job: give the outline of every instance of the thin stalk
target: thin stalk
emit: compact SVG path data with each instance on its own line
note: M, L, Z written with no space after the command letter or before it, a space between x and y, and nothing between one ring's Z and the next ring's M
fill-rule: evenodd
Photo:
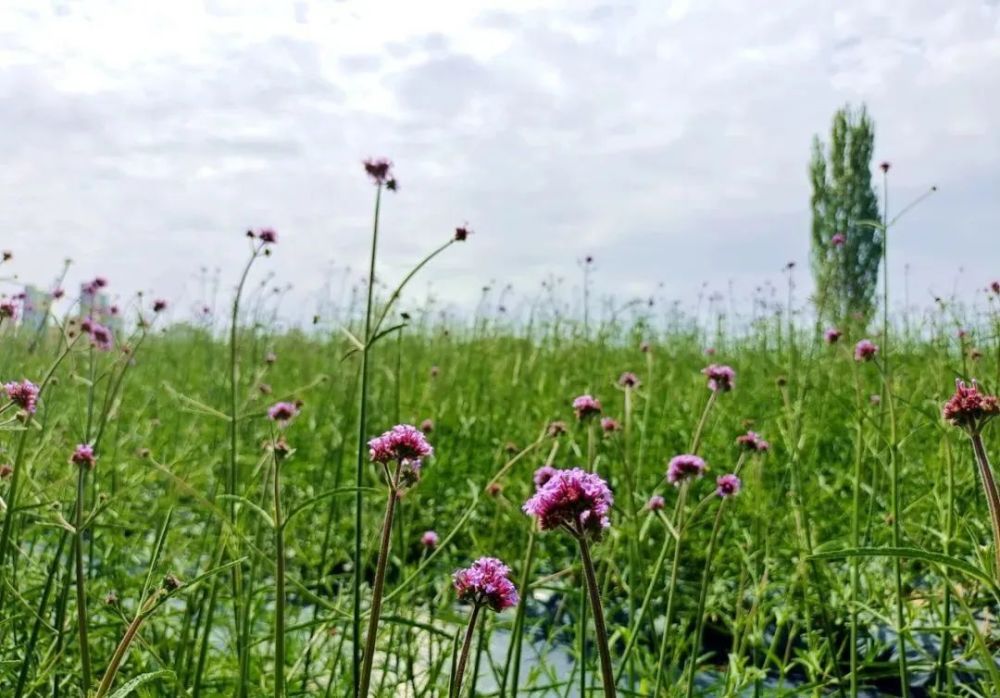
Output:
M275 589L276 598L274 638L275 650L275 698L283 698L285 694L285 606L286 602L285 583L285 559L284 524L282 517L280 479L280 459L275 451L274 460L274 475L273 479L275 555L276 560Z
M452 698L457 698L460 694L465 671L476 625L482 606L478 603L473 606L473 610L467 626L463 643L458 659L453 679L451 683L451 690L449 694Z
M951 621L951 586L950 575L947 568L943 568L945 576L945 586L943 600L943 611L942 622L944 627L938 661L938 668L936 680L936 688L938 692L947 695L953 694L953 676L949 662L952 650ZM951 544L954 533L954 513L955 509L954 494L954 467L950 442L946 439L944 445L947 468L946 473L946 518L944 548L944 555L951 555ZM946 683L946 690L943 690L942 681Z
M690 673L688 675L686 697L691 698L694 694L694 684L704 625L705 609L710 572L723 514L726 507L726 499L722 499L716 514L706 555L696 615L696 627L693 642Z
M361 688L363 672L361 657L361 595L363 494L362 489L366 451L368 386L372 312L373 308L379 216L382 186L379 182L376 192L368 282L364 333L360 372L361 377L358 418L357 456L355 475L355 508L353 566L352 631L352 679L356 698L364 698L365 694ZM380 554L379 565L384 563ZM383 538L390 534L383 531ZM394 499L393 492L390 501Z
M859 376L856 366L854 370L856 405L858 417L856 427L855 455L852 500L851 543L854 548L860 547L860 532L861 486L863 451L863 430L864 420ZM860 560L853 556L850 561L850 593L851 599L850 622L850 648L849 653L850 671L850 698L857 698L859 689L858 674L859 670L858 661L858 613L860 590Z
M114 653L94 698L103 698L110 691L121 664L140 627L150 610L156 606L159 596L155 593L146 600L146 601L129 625Z
M995 565L994 573L1000 580L1000 495L997 488L981 435L977 432L972 432L970 436L978 467L983 483L990 514L994 541Z
M704 429L709 415L717 399L718 392L713 390L710 394L709 398L706 403L696 429L693 435L689 453L696 454L700 445Z
M523 638L523 628L529 591L529 583L534 556L536 536L534 526L532 526L529 535L528 544L523 565L520 587L522 591L516 612L513 635L510 650L511 657L507 659L507 665L512 673L511 682L511 698L516 698L519 686L520 668ZM507 685L507 671L505 671L501 682L499 694L500 698L505 698Z
M579 535L578 540L594 622L597 644L601 667L604 693L605 698L615 698L616 690L613 670L610 655L608 638L598 584L587 540L585 535Z
M89 691L92 679L91 665L88 638L88 625L83 554L83 546L82 531L86 476L87 466L78 466L77 490L74 523L75 528L74 539L74 553L78 632L80 645L81 677L84 694Z
M7 511L4 517L4 523L0 539L0 570L5 569L6 554L12 537L13 522L16 512L18 488L20 474L23 469L25 447L29 431L30 419L25 424L19 436L7 500ZM0 602L4 595L0 591ZM0 603L0 609L2 609L2 603Z
M672 619L672 615L680 563L681 547L684 530L684 525L683 511L688 489L688 481L684 481L681 486L674 518L674 529L677 533L677 539L675 544L672 569L668 588L667 607L664 616L664 623L658 656L654 695L658 695L662 686L663 668L665 661L666 649L670 635L670 623Z
M26 647L14 694L16 698L22 698L26 684L32 658L39 634L46 615L46 609L53 585L56 579L59 566L66 540L68 536L65 529L60 536L58 544L48 572L29 640Z

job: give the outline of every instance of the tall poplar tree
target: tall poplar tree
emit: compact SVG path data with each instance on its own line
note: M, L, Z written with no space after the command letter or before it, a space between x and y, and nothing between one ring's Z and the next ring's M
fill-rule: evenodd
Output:
M835 323L866 324L872 317L876 303L878 273L884 242L882 233L869 223L879 219L879 202L872 184L871 162L874 144L874 125L864 107L853 111L849 105L836 111L833 119L829 145L826 149L817 135L814 139L810 171L812 187L812 264L817 290L817 305L823 318Z

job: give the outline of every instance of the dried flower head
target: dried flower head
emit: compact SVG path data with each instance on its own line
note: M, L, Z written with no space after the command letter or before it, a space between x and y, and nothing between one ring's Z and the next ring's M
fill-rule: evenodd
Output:
M588 394L577 397L573 400L572 405L575 414L578 420L583 420L600 414L602 409L601 403L595 398Z
M25 379L20 382L12 382L6 383L3 387L8 399L20 408L29 414L35 414L40 388L29 380Z
M163 578L162 589L168 593L180 589L183 584L174 574L168 574Z
M887 173L892 165L887 161L882 161L879 166L880 170L884 173Z
M613 433L619 431L621 427L618 421L610 417L603 417L600 421L601 428L606 433Z
M276 244L278 237L276 231L269 228L265 228L260 230L257 236L264 245L271 244Z
M737 437L736 444L743 450L750 452L755 452L760 453L767 452L770 448L770 444L754 431L748 431L747 433Z
M70 458L71 463L92 470L95 466L97 459L94 452L93 446L89 444L78 444L75 449Z
M618 380L619 386L626 388L638 388L641 383L636 374L631 372L623 372Z
M701 371L708 379L708 388L714 392L727 392L733 389L735 378L735 371L727 365L711 364Z
M557 470L522 507L525 512L536 519L542 531L563 527L576 536L592 535L597 538L610 524L608 516L613 503L613 496L605 481L597 475L578 468Z
M392 172L392 161L386 158L369 158L364 161L364 168L367 175L378 185L382 185L394 180ZM393 184L392 189L396 188Z
M0 301L0 319L15 319L17 314L17 304L12 300L5 300Z
M487 494L494 498L498 497L502 494L503 490L503 485L498 482L492 482L487 485L486 490Z
M420 426L420 430L425 434L429 434L433 432L435 425L433 420L429 418L422 420Z
M401 424L394 427L380 436L369 440L370 457L372 462L383 463L394 461L399 463L420 461L433 455L433 449L422 432L411 425Z
M716 487L716 494L723 498L731 497L739 493L741 486L740 478L734 474L724 474L716 478L717 489Z
M673 457L669 462L667 472L667 479L669 483L678 486L683 482L687 480L701 478L707 468L705 461L699 456L692 454L682 454Z
M854 355L855 361L862 362L872 361L878 353L879 349L870 339L862 339L855 346Z
M162 299L155 299L152 308L155 313L159 313L166 310L168 304L166 300Z
M460 226L455 229L454 238L457 241L465 241L468 237L473 231L466 226Z
M6 463L4 464L0 464L0 480L6 480L13 474L13 468L10 464Z
M518 590L509 578L510 568L496 558L484 557L473 563L471 567L459 570L453 574L453 584L459 600L470 602L478 606L486 606L498 613L519 603Z
M990 285L989 289L996 295L1000 295L1000 280L994 280Z
M565 422L561 420L555 420L550 422L547 428L546 432L548 436L554 438L567 433L567 426Z
M996 396L983 394L974 380L969 386L960 380L956 380L956 393L944 404L942 412L943 418L952 424L965 430L971 434L978 434L986 424L1000 413L1000 403Z

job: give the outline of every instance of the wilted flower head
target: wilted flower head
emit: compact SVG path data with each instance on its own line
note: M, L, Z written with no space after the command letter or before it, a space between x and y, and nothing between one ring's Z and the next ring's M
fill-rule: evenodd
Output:
M876 393L870 395L870 403L873 405L879 405L881 402L881 395Z
M836 328L832 327L827 329L824 333L824 339L827 344L834 344L838 342L842 335L842 332Z
M440 373L440 369L437 365L433 365L430 370L430 374L431 378L437 378Z
M454 238L457 241L465 241L472 232L467 226L460 226L455 229Z
M5 300L0 301L0 319L8 318L12 319L16 318L17 308L15 301L5 299Z
M749 452L766 452L770 449L770 444L754 431L748 431L747 433L737 437L736 442L740 448Z
M55 288L51 294L52 298L57 300L62 298L65 294L64 289L60 288Z
M498 497L502 494L503 490L503 485L498 482L492 482L487 485L486 490L487 494L494 498Z
M184 584L174 574L168 574L164 576L162 584L162 589L168 593L178 589Z
M453 574L453 583L459 600L471 602L476 605L487 606L498 613L519 603L517 588L509 578L510 568L496 558L484 557L478 560L469 568L459 570Z
M567 431L567 427L565 422L561 420L555 420L550 422L547 428L547 435L554 438L566 433Z
M550 465L546 464L538 468L533 475L533 481L537 490L545 485L558 471L557 469Z
M678 485L685 480L700 478L703 474L707 467L706 463L701 457L691 454L682 454L672 457L668 464L667 475L667 479L670 484Z
M644 353L649 353L651 350L651 345L648 341L644 341L640 343L640 351Z
M715 392L729 392L733 387L735 379L735 371L728 365L712 364L702 370L702 372L708 379L708 385L709 389Z
M2 253L2 261L5 262L10 260L14 257L12 251L8 250L3 250Z
M439 536L434 530L427 530L422 535L420 541L423 546L430 549L436 548L439 542Z
M880 168L883 173L887 173L892 165L887 161L882 161L879 166Z
M270 351L265 354L264 360L267 365L273 365L277 360L277 355L272 351Z
M945 404L942 411L944 419L954 425L964 429L972 434L979 433L985 424L1000 413L1000 403L996 396L982 394L976 382L966 385L962 380L956 380L956 392Z
M386 158L369 158L364 161L364 168L366 173L376 184L380 185L385 184L394 179L392 172L392 161Z
M623 372L619 378L618 382L619 386L627 388L637 388L641 383L635 373L629 372Z
M153 311L157 313L164 311L167 307L167 301L163 299L156 299L153 304Z
M717 485L716 492L719 497L726 498L738 494L741 488L741 482L738 476L734 474L725 474L720 476L716 480Z
M659 511L664 509L665 505L665 501L663 497L659 495L654 495L650 497L647 503L646 508L651 511Z
M713 347L706 347L703 352L705 356L714 356L716 353L716 349Z
M269 419L278 423L282 426L286 426L291 420L299 414L299 407L294 403L282 401L274 404L269 408L267 412Z
M566 470L557 470L522 507L526 514L535 517L542 531L564 527L577 536L590 534L598 537L610 524L608 517L613 501L613 496L605 481L597 475L578 468Z
M420 425L420 431L425 434L429 434L433 431L435 426L433 419L427 418L422 421Z
M617 431L620 429L620 425L618 421L610 417L605 417L600 420L601 427L605 433L612 433Z
M582 420L600 414L602 408L600 402L589 394L585 394L573 399L572 406L576 415L577 419Z
M89 444L78 444L71 456L70 460L73 464L90 469L94 468L96 461L96 457L94 451L93 446Z
M993 281L990 285L990 290L995 294L1000 295L1000 280L996 280L998 281Z
M37 402L40 388L30 381L26 379L19 382L10 382L4 385L3 387L9 400L29 414L33 414L36 410Z
M831 237L830 242L834 247L839 247L845 244L846 240L846 236L842 233L836 233Z
M380 436L369 440L370 455L372 462L385 463L395 461L400 463L407 462L419 461L433 454L433 449L421 431L411 425L403 424L394 427Z
M870 361L874 359L879 350L877 346L870 340L866 339L862 339L855 346L854 356L856 361Z
M0 464L0 480L6 480L12 475L13 471L13 467L9 464L5 463L6 464Z

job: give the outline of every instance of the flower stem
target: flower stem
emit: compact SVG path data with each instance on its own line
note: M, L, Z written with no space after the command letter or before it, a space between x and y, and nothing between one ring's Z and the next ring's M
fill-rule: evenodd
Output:
M282 512L280 494L280 459L275 454L274 461L274 526L276 563L275 584L276 597L274 638L275 652L275 698L283 698L285 694L285 646L284 642L285 628L285 606L286 602L285 585L285 566L284 523L282 519Z
M515 617L514 630L511 643L511 656L506 664L511 672L511 698L516 698L519 684L523 637L523 628L527 602L529 581L534 558L536 536L534 527L532 527L529 534L528 544L522 570L521 585L522 593L520 597ZM507 676L506 670L501 683L499 694L502 698L506 698Z
M116 649L109 664L94 698L103 698L110 691L121 664L141 625L150 610L155 606L158 599L156 593L148 598L127 628L126 632Z
M689 480L682 483L674 517L674 529L677 535L675 544L671 576L668 589L667 606L664 616L664 622L657 663L657 668L654 695L658 695L662 685L663 669L670 630L671 621L680 562L681 546L684 530L683 512Z
M87 467L78 465L77 496L74 524L75 528L74 553L78 630L80 646L81 674L84 695L88 692L90 688L92 677L88 638L88 625L83 556L83 547L82 530L86 475Z
M693 436L690 451L691 454L696 454L700 445L703 432L705 426L709 415L717 399L718 392L713 390L710 394L709 398L706 403Z
M1000 497L980 433L971 433L970 437L985 491L990 514L994 541L995 565L994 573L1000 580Z
M373 665L377 631L380 615L384 584L392 532L392 525L398 493L396 487L400 469L398 465L396 475L390 483L390 489L383 523L381 541L373 588L373 594L369 617L368 629L365 644L363 661L358 694L359 698L367 698Z
M476 625L481 609L481 605L476 603L473 608L466 631L461 651L458 658L454 676L452 682L450 696L457 698L460 694L465 671Z
M723 514L726 507L726 500L722 498L717 511L706 554L696 615L696 628L693 640L691 667L688 676L686 696L690 698L694 695L694 683L704 626L705 609L710 572Z
M609 649L608 638L598 584L587 540L584 535L580 535L578 539L590 600L590 605L594 620L597 644L601 667L604 692L605 698L616 698L616 689Z

